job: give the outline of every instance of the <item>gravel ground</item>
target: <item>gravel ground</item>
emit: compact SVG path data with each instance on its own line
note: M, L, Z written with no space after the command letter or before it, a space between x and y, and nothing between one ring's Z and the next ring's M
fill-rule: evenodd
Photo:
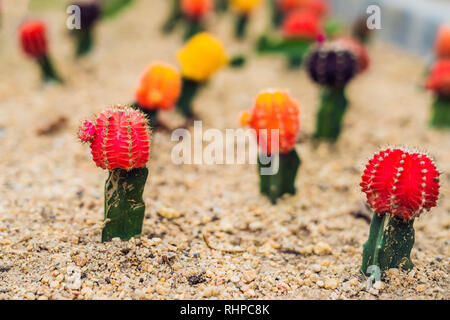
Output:
M51 54L67 82L65 86L41 86L36 66L19 52L15 39L4 35L2 40L10 43L0 54L1 73L0 90L0 257L0 299L196 299L207 298L230 299L449 299L449 268L450 186L450 132L433 131L426 126L432 96L420 88L425 66L421 60L380 43L371 46L372 68L350 85L348 93L351 104L340 141L333 147L323 144L315 146L307 139L313 133L318 91L303 72L289 72L281 58L251 56L245 69L221 71L198 96L194 107L206 128L238 128L238 111L249 108L259 90L269 87L288 88L300 102L302 139L296 147L303 161L297 181L298 195L284 198L275 206L259 194L256 167L252 165L175 165L169 159L173 145L167 132L156 132L152 146L149 177L144 194L147 210L142 237L127 242L100 243L103 212L103 188L107 173L96 167L90 157L89 148L77 142L76 133L79 123L107 106L131 102L138 77L148 62L157 59L175 63L174 53L181 44L181 34L164 37L157 30L166 11L165 1L140 1L113 21L103 22L97 29L97 48L91 56L75 62L72 55L73 47L66 31L64 14L53 11L38 13L51 25ZM358 273L363 243L368 238L369 224L354 216L362 198L359 183L364 164L378 148L389 144L415 146L432 153L443 175L439 206L416 221L416 243L411 256L416 266L409 273L391 269L373 289L366 289L366 279ZM224 40L230 53L248 52L251 44L232 41L231 17L223 16L209 28ZM255 34L263 31L266 19L262 10L251 24ZM54 120L60 125L53 133L46 133Z

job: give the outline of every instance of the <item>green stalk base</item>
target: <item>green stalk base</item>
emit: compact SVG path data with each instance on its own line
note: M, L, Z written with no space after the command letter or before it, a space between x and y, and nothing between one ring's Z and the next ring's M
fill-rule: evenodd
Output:
M76 40L76 57L80 57L88 54L92 51L93 45L93 39L92 30L90 29L85 29L87 30L80 29L82 30L75 30L74 32Z
M178 0L172 0L171 10L168 18L162 27L162 31L167 34L172 32L175 28L178 23L181 19L182 17L182 13L180 7L180 1Z
M144 113L145 114L148 121L149 125L152 129L156 127L158 123L158 109L153 109L153 110L145 108L142 107L139 103L135 102L131 104L131 107Z
M215 9L217 13L223 13L227 11L228 7L228 1L230 0L215 0Z
M102 242L109 241L117 237L124 241L126 241L133 237L139 236L142 232L142 228L145 210L145 205L142 196L148 174L148 170L145 166L128 171L121 169L115 169L109 172L109 176L105 184L105 217L104 226L102 232Z
M229 64L230 67L236 69L238 69L244 67L246 63L246 57L243 55L238 54L231 57Z
M201 87L201 83L183 77L182 82L182 91L177 103L177 111L183 115L187 117L193 116L192 107L192 103L194 99L197 94L200 87Z
M265 195L271 200L272 204L276 203L278 198L285 194L296 194L295 181L296 177L301 161L295 149L286 154L279 154L279 169L277 173L272 175L261 175L261 168L270 168L273 163L265 164L261 163L260 154L258 157L258 170L260 178L260 192Z
M437 96L434 101L432 107L432 113L430 123L431 126L437 128L450 128L450 96Z
M185 33L183 37L183 40L186 41L188 40L195 35L205 30L205 29L201 22L197 20L187 20L186 23L186 29Z
M41 70L42 78L44 82L53 82L62 83L63 81L57 73L49 57L46 54L41 57L37 59L39 65Z
M278 29L284 19L284 14L279 10L277 2L279 1L275 0L269 0L270 2L271 13L271 17L272 27L273 25L274 29Z
M337 140L341 131L343 118L345 114L348 104L344 89L338 89L324 88L321 97L321 105L317 117L316 131L313 138L328 140L333 142Z
M391 268L400 268L406 270L412 269L414 265L411 260L410 254L414 244L415 236L413 225L414 219L404 221L388 214L380 216L375 212L371 222L369 237L367 241L363 246L363 257L360 272L370 277L375 272L373 266L377 266L381 272Z
M248 24L249 18L247 14L239 14L236 19L234 33L235 33L235 37L240 40L244 39L246 35L246 32Z
M132 1L134 0L109 0L107 1L103 1L102 6L101 14L102 18L113 18L118 15L121 11L134 2Z
M302 65L303 59L303 55L290 55L288 61L288 65L289 69L299 69Z

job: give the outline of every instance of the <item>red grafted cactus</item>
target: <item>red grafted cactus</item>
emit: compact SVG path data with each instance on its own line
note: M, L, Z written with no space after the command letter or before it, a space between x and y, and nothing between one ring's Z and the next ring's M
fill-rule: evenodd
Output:
M320 33L322 32L321 28L320 21L316 14L311 11L307 10L297 10L289 13L283 23L282 30L284 36L288 38L301 39L315 40Z
M53 81L62 82L61 78L57 74L47 53L48 49L48 43L45 24L40 21L27 21L20 26L19 33L19 38L21 46L25 54L37 61L41 69L42 79L46 82Z
M431 90L435 92L440 95L450 96L450 58L448 59L443 59L435 63L432 67L431 71L427 80L426 85L427 89Z
M91 144L92 157L96 165L103 169L112 170L120 168L129 171L135 168L144 167L149 159L150 139L150 131L144 114L136 110L127 107L110 109L101 112L96 121L95 125L86 120L82 125L79 132L79 136L82 141L89 141Z
M361 188L367 197L367 203L375 211L371 222L369 238L363 246L363 259L360 271L374 279L377 270L384 271L390 268L401 268L407 270L411 269L413 265L410 254L414 244L415 234L413 226L415 218L419 217L424 211L428 211L436 205L439 195L439 173L432 159L426 154L416 151L409 151L402 148L389 148L376 153L368 163L362 176Z
M149 158L150 144L150 129L144 114L129 107L117 107L101 112L97 118L95 124L85 120L80 127L78 134L81 141L90 143L93 160L99 167L109 170L109 176L105 184L105 203L104 226L102 232L102 241L109 241L116 237L126 241L141 234L145 210L145 203L142 197L148 173L146 166Z
M450 58L446 59L443 59L435 63L431 70L426 83L427 88L435 93L434 102L433 100L431 119L430 124L434 127L443 129L450 128Z
M24 52L31 57L36 58L40 58L46 54L48 45L47 44L46 27L44 23L40 21L28 21L21 25L19 32L21 45Z
M381 215L389 213L402 219L409 219L417 217L423 212L429 210L436 205L439 193L439 174L433 161L425 154L417 152L409 152L403 149L398 148L383 150L374 155L367 165L362 178L361 186L362 190L367 196L367 201L374 211Z
M185 16L186 15L188 18L193 19L197 19L195 20L201 19L209 13L213 8L213 4L212 0L181 0L181 9Z

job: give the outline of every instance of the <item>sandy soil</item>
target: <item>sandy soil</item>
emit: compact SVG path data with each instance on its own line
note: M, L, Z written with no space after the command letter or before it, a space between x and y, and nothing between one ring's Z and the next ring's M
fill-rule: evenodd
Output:
M72 56L73 46L65 30L65 14L52 11L37 14L49 22L52 40L51 49L54 60L67 82L65 86L40 86L37 67L20 53L14 40L1 52L0 115L0 299L89 299L93 298L134 299L232 298L297 299L449 299L449 268L450 186L450 132L431 131L427 126L431 96L420 88L425 64L420 60L382 44L371 46L372 69L354 81L347 92L351 102L342 137L333 149L324 144L315 148L307 137L313 132L319 92L303 72L288 72L282 58L251 56L246 68L238 71L229 69L219 73L196 99L195 110L204 121L204 127L236 128L239 111L250 107L259 90L269 87L289 88L301 105L301 127L303 138L297 149L303 161L297 181L298 195L284 198L275 207L259 194L256 167L251 165L217 166L173 165L169 158L173 144L168 133L156 132L152 148L150 174L144 194L147 211L142 237L129 242L100 243L103 212L103 188L107 173L96 167L90 157L89 148L77 142L76 133L80 121L110 105L130 103L139 74L150 61L157 59L175 63L174 54L181 43L180 33L164 38L157 30L166 11L165 1L140 1L115 20L103 23L97 27L97 49L88 58L75 62ZM369 224L352 216L362 198L359 183L364 164L376 149L389 144L415 146L432 154L443 173L440 206L416 221L416 242L412 255L416 267L409 273L391 270L376 288L366 289L366 280L358 272L363 242L368 238ZM251 43L238 44L232 40L231 17L225 16L211 25L211 30L223 38L230 53L249 52ZM61 115L69 119L62 129L50 135L37 135L35 131ZM264 12L259 12L251 27L256 34L265 28ZM203 234L214 249L207 247Z

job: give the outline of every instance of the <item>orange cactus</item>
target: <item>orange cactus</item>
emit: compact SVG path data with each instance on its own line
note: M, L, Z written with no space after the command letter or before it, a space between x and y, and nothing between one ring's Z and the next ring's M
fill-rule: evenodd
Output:
M184 14L188 17L197 20L202 18L207 14L213 9L213 4L212 0L181 0L181 9Z
M439 29L437 35L435 43L435 55L439 58L450 58L450 24L443 24Z
M297 101L294 100L287 91L281 90L267 90L258 94L253 109L249 111L245 111L241 114L240 121L241 125L248 125L256 131L257 140L259 145L262 150L266 150L269 155L276 151L282 154L287 153L293 149L296 143L299 130L299 107ZM272 129L279 130L279 146L271 145ZM261 129L267 129L263 132Z
M142 77L136 91L136 100L142 108L152 110L159 109L168 110L174 108L181 91L181 76L178 70L170 65L165 63L154 63L147 68Z
M426 88L431 90L441 95L446 96L450 96L450 59L444 59L435 63L431 70L431 71L426 83Z

